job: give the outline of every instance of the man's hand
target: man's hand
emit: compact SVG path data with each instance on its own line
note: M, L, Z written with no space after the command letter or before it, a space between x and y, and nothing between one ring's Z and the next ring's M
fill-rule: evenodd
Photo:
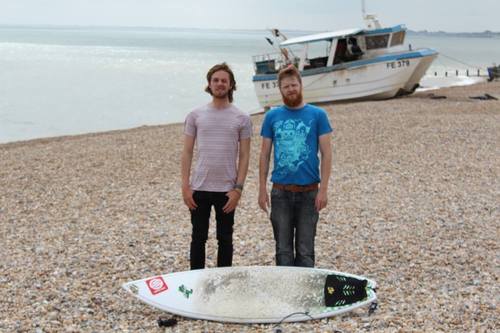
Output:
M267 213L268 213L268 207L270 207L269 194L268 196L267 189L264 187L263 189L259 190L258 203L261 209Z
M327 192L325 191L321 191L321 188L317 195L315 201L315 207L318 212L322 209L326 207L328 202Z
M227 214L233 211L234 211L238 204L239 200L241 196L241 192L237 190L232 190L228 192L227 191L226 196L229 198L223 208L223 212Z
M193 210L197 208L197 205L193 198L193 195L194 191L187 187L188 188L183 188L182 191L183 200L186 206L191 210Z

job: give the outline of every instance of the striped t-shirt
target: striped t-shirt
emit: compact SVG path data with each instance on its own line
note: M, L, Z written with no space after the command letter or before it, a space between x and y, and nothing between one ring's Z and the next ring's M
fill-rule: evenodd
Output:
M192 173L190 185L192 190L202 191L225 192L231 190L236 182L237 174L237 161L239 145L239 140L250 138L252 134L252 125L249 115L241 111L231 104L231 105L223 109L216 109L210 105L206 105L198 108L189 113L185 121L184 134L196 137L197 159L196 165Z

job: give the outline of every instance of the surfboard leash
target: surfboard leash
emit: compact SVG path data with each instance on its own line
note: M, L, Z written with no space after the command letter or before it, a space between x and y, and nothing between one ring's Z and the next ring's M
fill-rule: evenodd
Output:
M368 315L370 316L376 311L378 307L378 303L376 299L375 301L371 303L368 311ZM376 294L377 292L377 288L371 288L372 291Z
M292 316L302 314L307 316L311 318L311 319L315 319L308 313L310 312L295 312L285 316L277 323L273 326L273 333L283 333L283 329L281 326L282 323L288 318Z
M368 313L369 316L373 314L376 310L378 307L378 303L375 301L371 303L369 308Z
M273 332L276 333L282 333L284 332L282 327L281 326L281 325L286 319L291 317L295 315L305 315L309 317L310 319L315 320L309 313L309 311L305 311L307 312L296 312L289 314L284 317L277 323L273 326ZM343 333L342 331L334 329L333 333Z
M302 314L307 316L311 319L313 320L316 318L314 318L310 315L308 311L304 312L295 312L287 315L281 319L278 323L274 325L274 327L278 326L283 323L283 321L295 315L299 315Z

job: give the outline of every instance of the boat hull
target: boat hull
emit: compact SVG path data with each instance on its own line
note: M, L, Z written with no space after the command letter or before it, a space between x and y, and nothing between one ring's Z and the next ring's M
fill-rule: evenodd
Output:
M302 71L303 90L304 102L311 103L365 99L388 99L399 95L412 93L437 55L436 51L429 49L403 53L382 56L374 59L364 60L327 67L311 69ZM255 89L261 107L268 107L283 104L277 84L277 75L267 75L257 75L253 78Z

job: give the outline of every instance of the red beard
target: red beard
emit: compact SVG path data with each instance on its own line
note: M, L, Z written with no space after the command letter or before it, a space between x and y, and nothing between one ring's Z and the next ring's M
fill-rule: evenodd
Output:
M298 92L298 93L291 96L286 96L282 94L283 101L286 106L292 108L293 108L297 107L301 105L303 101L303 97L302 92Z

